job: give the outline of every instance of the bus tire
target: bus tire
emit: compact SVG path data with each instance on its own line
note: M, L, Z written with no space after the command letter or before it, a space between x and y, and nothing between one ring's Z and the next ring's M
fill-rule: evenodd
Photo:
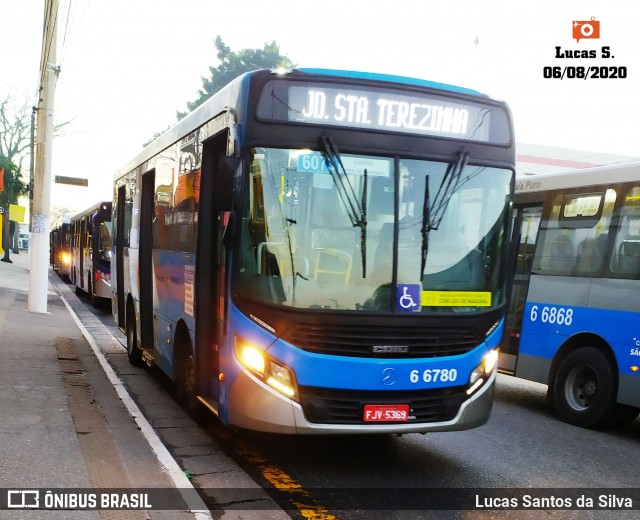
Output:
M137 335L135 321L135 315L130 304L130 308L126 315L126 327L127 353L128 359L131 365L136 366L142 366L142 352L137 344Z
M610 362L606 355L601 351L592 347L583 347L569 353L560 364L553 383L553 402L556 413L563 421L580 427L593 428L606 424L612 419L616 409L616 401L615 374Z
M189 415L196 420L202 420L202 407L197 398L196 377L196 373L195 362L190 342L181 343L177 365L176 388L177 399L184 407Z

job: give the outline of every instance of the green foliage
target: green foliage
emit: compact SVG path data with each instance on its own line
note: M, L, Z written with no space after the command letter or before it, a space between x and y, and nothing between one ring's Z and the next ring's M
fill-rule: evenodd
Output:
M271 44L265 44L263 49L245 49L233 53L230 48L224 44L220 36L216 36L214 43L217 50L217 55L220 65L216 67L209 67L210 77L202 77L203 88L198 92L198 98L191 102L187 102L187 112L177 111L176 116L179 121L234 79L247 72L260 69L268 69L281 67L292 68L296 66L287 56L280 53L280 49L274 40ZM163 133L167 130L156 131L149 140L142 144L146 146Z
M263 49L245 49L233 53L230 48L224 44L220 36L217 36L214 43L217 50L217 55L220 65L216 67L209 67L210 77L202 77L203 88L198 92L199 96L196 100L187 103L188 112L177 112L177 118L181 119L200 105L227 84L239 76L247 72L259 69L268 69L280 67L291 68L296 66L287 56L280 53L280 49L274 40L269 44L265 44Z
M2 261L11 263L9 256L9 252L12 242L12 226L15 231L15 224L13 227L9 220L9 208L10 204L17 204L19 196L28 195L29 185L22 180L19 167L1 155L0 156L0 169L5 165L4 182L4 190L0 192L0 206L5 209L2 221L3 228L2 237L2 249L4 249L4 255Z
M5 168L4 179L4 191L0 191L0 206L8 208L9 204L17 204L19 196L26 196L29 192L29 185L23 181L19 168L14 164L1 157L0 158L0 169L4 164Z

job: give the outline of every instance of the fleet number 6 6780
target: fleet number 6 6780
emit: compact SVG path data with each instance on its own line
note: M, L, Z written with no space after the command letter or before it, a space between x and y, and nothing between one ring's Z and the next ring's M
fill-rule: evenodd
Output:
M448 369L444 368L442 369L426 369L422 371L415 369L410 372L410 383L416 383L421 380L426 383L435 382L452 382L456 380L458 374L455 368Z

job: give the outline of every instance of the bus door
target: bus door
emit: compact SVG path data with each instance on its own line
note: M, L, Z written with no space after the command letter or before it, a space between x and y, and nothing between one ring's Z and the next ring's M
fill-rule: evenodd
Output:
M125 204L126 186L120 186L117 191L116 223L115 236L115 253L116 263L115 267L117 300L117 306L118 326L123 330L126 324L125 319L124 271L124 261L123 257L124 253L125 213Z
M501 348L499 368L503 371L511 374L515 373L523 317L538 233L542 212L542 205L535 206L520 206L515 208L513 221L511 267L509 272L513 273L511 284L511 288L509 304L509 310L505 327L505 334Z
M139 259L138 271L139 275L140 336L140 344L143 349L153 349L154 345L153 331L153 296L154 292L153 281L154 274L153 263L153 217L155 209L154 199L155 185L155 169L142 175L142 181L140 223Z
M219 211L217 205L216 186L218 186L218 160L225 155L228 141L227 131L203 142L201 174L199 186L198 227L196 269L196 309L196 333L195 360L197 392L207 401L208 405L218 411L219 397L219 349L224 333L224 306L226 278L226 255L223 244L223 236L228 219L228 213Z
M81 290L86 291L87 288L85 284L85 257L84 259L86 248L88 247L87 242L87 222L86 217L81 217L79 224L80 228L79 243L77 252L79 265L79 280L76 281L76 286L80 287Z

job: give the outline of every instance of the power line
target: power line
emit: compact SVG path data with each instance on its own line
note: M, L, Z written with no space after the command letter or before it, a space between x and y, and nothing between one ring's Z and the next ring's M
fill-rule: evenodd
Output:
M62 46L60 54L59 62L62 63L63 58L65 50L65 46L67 37L71 15L71 10L72 0L68 0L68 7L65 19L65 26L63 35L63 39Z
M77 36L79 28L81 27L87 12L91 3L91 0L85 0L83 3L83 10L80 12L77 1L72 0L68 0L68 6L66 10L66 18L60 21L65 25L62 48L58 55L58 62L61 66L65 59L67 49L71 48Z

